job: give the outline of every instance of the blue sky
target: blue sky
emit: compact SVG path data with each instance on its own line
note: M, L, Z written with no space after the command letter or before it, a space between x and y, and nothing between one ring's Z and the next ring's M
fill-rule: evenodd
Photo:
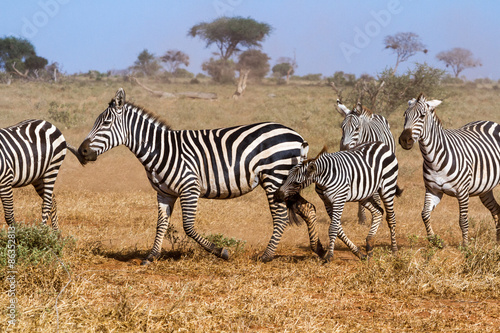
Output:
M160 57L169 49L181 50L190 56L190 65L187 69L194 73L202 72L201 64L212 56L213 48L207 49L203 40L186 36L188 29L199 22L209 22L223 15L248 17L272 25L273 31L263 44L262 51L271 56L271 66L281 57L296 57L298 75L318 73L328 76L339 70L358 75L366 73L373 75L395 64L395 55L384 49L383 40L385 36L401 32L415 32L430 51L426 55L418 54L399 67L400 74L416 62L424 62L444 69L444 65L436 60L436 53L456 47L468 48L484 65L461 73L470 79L487 77L496 80L500 79L500 44L498 40L500 33L500 1L424 0L329 1L281 0L277 1L248 0L121 1L33 0L28 1L6 0L2 5L0 16L0 36L13 35L26 38L32 42L40 56L59 63L66 73L84 72L95 70L123 69L131 66L144 48Z

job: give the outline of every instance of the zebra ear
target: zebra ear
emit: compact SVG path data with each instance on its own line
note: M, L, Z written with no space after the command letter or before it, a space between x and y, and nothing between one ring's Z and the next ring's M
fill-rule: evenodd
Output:
M306 173L306 177L310 177L316 172L317 168L316 164L313 162L312 162L307 166Z
M122 108L125 103L125 93L122 87L116 93L114 101L115 101L115 105L118 109Z
M351 109L350 111L345 105L344 106L338 98L337 101L337 107L338 105L337 111L344 117L351 113Z
M442 103L442 101L438 100L432 100L430 101L426 101L427 105L432 112L436 107Z
M363 111L363 108L361 103L359 101L356 106L356 113L359 115L361 115Z

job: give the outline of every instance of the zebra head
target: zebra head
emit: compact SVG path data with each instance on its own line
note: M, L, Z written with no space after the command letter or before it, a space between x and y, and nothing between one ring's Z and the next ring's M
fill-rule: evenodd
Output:
M125 131L123 125L123 113L125 102L125 92L121 87L109 104L108 108L98 116L92 129L80 146L78 152L80 155L82 164L85 164L91 161L95 161L99 155L114 147L124 144L125 140Z
M412 99L408 101L408 107L404 114L405 118L404 129L399 138L399 143L403 149L408 150L412 148L414 143L420 140L423 135L428 120L428 116L434 113L435 107L439 105L442 102L438 100L427 101L424 95L420 94L417 99Z
M287 178L277 191L275 192L274 199L277 202L281 202L288 201L288 199L298 193L304 188L308 187L311 183L315 181L316 177L318 174L318 167L315 161L324 153L326 153L326 146L316 158L307 160L303 162L296 165L291 169Z
M341 125L342 133L342 137L340 143L340 150L347 150L352 148L356 146L359 142L361 135L362 128L360 118L361 113L362 115L363 109L361 103L358 103L356 107L351 111L337 99L337 104L339 113L345 117Z

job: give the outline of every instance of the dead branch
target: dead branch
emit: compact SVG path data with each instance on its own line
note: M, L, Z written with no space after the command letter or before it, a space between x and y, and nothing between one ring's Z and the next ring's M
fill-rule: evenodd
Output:
M236 100L242 95L246 88L246 84L247 80L250 70L240 70L239 80L238 84L237 89L234 93L232 97L235 101Z
M333 81L332 82L331 80L330 85L332 88L337 94L338 100L342 101L342 94L343 90L338 88L337 87Z
M19 71L15 66L16 62L13 62L11 66L12 66L12 67L15 72L15 73L24 78L29 79L28 75L28 71L30 70L26 70L24 74Z

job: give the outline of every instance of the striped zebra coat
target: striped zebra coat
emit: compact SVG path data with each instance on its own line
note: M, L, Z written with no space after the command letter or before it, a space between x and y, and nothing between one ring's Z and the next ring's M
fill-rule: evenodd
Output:
M15 125L0 129L0 195L4 210L5 218L8 225L15 224L12 188L23 187L31 184L42 199L42 224L46 224L50 214L53 229L58 230L57 206L53 192L58 172L65 157L67 145L64 136L56 127L47 121L39 120L26 120Z
M436 237L430 223L431 213L440 201L444 193L458 199L460 215L459 220L464 245L468 245L468 209L470 196L478 196L485 207L490 210L496 225L496 240L500 243L500 224L499 220L500 208L493 195L493 190L500 182L500 125L490 121L477 121L469 123L458 129L444 129L434 109L442 102L437 100L428 101L421 93L418 98L410 100L405 115L404 129L399 138L400 145L407 150L411 149L414 143L418 142L423 158L423 174L426 191L424 207L422 211L422 218L425 225L428 237L432 241L440 241Z
M329 250L324 258L327 262L333 257L335 240L338 236L350 249L357 256L362 259L366 257L357 246L352 243L345 234L340 223L340 219L346 202L359 202L372 213L373 221L366 240L366 248L368 255L372 254L374 238L382 219L383 210L373 197L376 192L384 204L386 211L386 219L390 228L392 252L397 252L397 246L395 232L396 219L393 206L394 196L400 195L400 191L397 187L398 165L396 157L387 145L380 142L371 142L359 145L349 150L329 154L323 151L315 159L307 160L293 168L284 183L275 194L277 201L287 201L295 195L302 189L313 183L316 183L316 191L324 203L331 221L329 232Z
M395 141L390 129L390 126L386 118L378 114L374 114L368 109L362 106L361 103L357 103L356 107L350 110L337 99L338 112L344 117L341 127L342 131L342 136L340 144L340 150L345 150L350 149L362 143L380 141L387 145L393 153L395 151ZM365 224L366 218L363 206L360 203L358 211L358 220L360 224Z
M224 259L229 259L227 250L219 248L196 232L194 224L199 198L218 199L226 199L241 196L251 191L260 184L265 189L273 219L273 234L266 250L260 259L267 261L272 259L288 220L286 206L282 203L276 203L273 198L274 193L284 180L292 166L305 159L308 151L308 145L298 133L282 125L274 123L264 123L209 130L174 130L150 113L125 101L125 92L120 89L105 111L97 118L93 128L78 149L84 163L96 160L99 155L114 147L124 144L134 153L144 166L151 185L157 193L158 207L157 233L151 253L142 263L146 264L159 256L163 238L168 227L170 217L176 200L180 199L184 229L187 235L195 240L206 250ZM322 247L318 240L314 206L301 198L295 207L298 213L307 221L312 250L322 255Z

